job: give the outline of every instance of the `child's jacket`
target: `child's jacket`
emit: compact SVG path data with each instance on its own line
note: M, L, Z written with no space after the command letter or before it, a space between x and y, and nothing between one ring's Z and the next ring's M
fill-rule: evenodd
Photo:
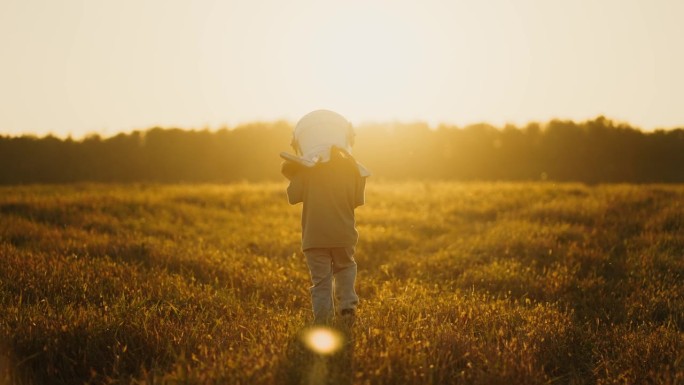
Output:
M318 163L312 167L303 166L294 162L286 161L283 165L283 173L290 181L287 191L288 199L290 204L303 202L302 219L302 249L318 248L349 247L357 245L358 233L355 227L354 208L364 204L365 182L366 178L361 176L356 162L350 154L338 148L332 147L329 161Z

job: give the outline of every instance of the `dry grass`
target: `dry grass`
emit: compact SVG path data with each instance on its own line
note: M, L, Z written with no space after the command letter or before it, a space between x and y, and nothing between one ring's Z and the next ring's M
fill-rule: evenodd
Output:
M308 272L299 248L299 209L287 205L282 184L244 184L225 186L91 185L0 187L0 384L171 383L296 384L321 380L310 372L324 363L330 383L381 384L595 384L684 384L684 187L674 186L416 183L371 183L367 196L368 205L357 212L361 241L358 247L360 312L344 350L333 357L316 357L301 346L297 335L310 322Z

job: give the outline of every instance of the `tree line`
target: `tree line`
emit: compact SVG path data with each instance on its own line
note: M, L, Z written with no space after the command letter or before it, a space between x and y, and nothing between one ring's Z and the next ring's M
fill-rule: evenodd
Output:
M478 124L461 127L443 125L433 129L424 123L402 124L368 124L356 128L355 157L372 171L376 179L397 180L534 181L540 180L594 183L684 183L684 128L647 132L601 117L584 122L553 120L543 124L530 123L523 127L508 125L498 128L488 124ZM92 182L193 183L224 183L240 181L281 181L279 152L292 151L289 145L293 126L289 122L281 122L255 123L213 131L152 128L148 130L123 133L107 138L91 135L79 140L28 136L0 136L0 184Z

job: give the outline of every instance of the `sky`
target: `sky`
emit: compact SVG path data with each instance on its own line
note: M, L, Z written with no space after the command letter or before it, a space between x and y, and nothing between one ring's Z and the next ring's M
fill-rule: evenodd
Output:
M107 136L156 126L194 129L230 127L256 121L297 120L306 113L321 108L336 110L356 125L372 122L425 122L433 126L444 124L461 126L485 121L496 126L542 122L555 118L582 121L601 115L646 130L684 126L684 1L674 0L286 0L0 0L0 135L32 134L80 137L95 133Z

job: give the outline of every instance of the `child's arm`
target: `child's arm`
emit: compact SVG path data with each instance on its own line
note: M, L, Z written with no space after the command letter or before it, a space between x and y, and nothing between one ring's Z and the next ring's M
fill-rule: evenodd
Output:
M282 163L281 168L281 172L288 180L292 180L295 175L301 171L303 166L295 162L291 161L286 161Z
M303 192L304 190L302 173L304 166L298 163L287 160L281 165L281 172L290 182L287 188L287 194L289 203L293 205L297 203L303 202Z
M358 177L357 180L356 185L354 208L361 206L365 204L365 193L366 177Z
M288 202L293 205L298 203L303 202L304 190L304 179L300 172L291 179L287 189Z

